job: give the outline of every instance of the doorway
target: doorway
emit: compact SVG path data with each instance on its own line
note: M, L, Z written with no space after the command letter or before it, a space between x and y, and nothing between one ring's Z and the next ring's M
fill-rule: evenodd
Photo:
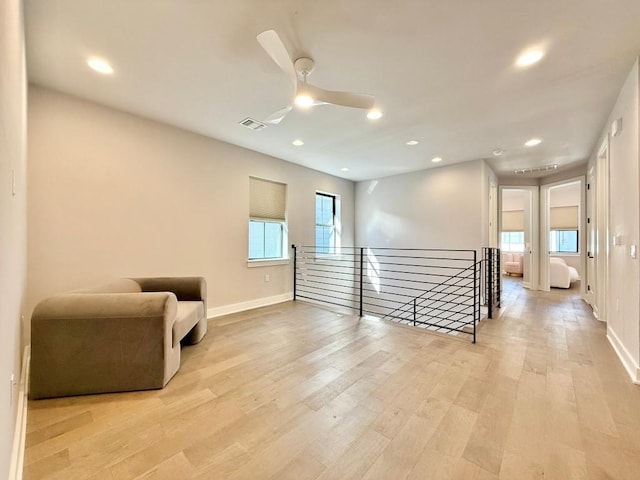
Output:
M579 287L580 294L584 296L584 279L586 274L585 261L586 238L583 218L585 201L584 196L585 186L584 176L541 186L541 225L540 286L541 290L548 291L552 288L568 289L574 287Z
M502 256L503 274L510 274L515 277L515 273L507 271L506 259L516 262L521 260L522 268L521 276L523 287L535 290L539 289L539 272L538 268L539 236L539 190L537 186L500 186L500 245Z

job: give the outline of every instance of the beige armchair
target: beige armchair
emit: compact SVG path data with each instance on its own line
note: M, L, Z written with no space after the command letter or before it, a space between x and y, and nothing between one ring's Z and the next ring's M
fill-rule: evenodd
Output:
M503 253L503 263L504 271L509 275L523 276L523 253Z
M163 388L179 369L181 343L192 344L199 343L207 332L206 283L203 277L177 277L173 278L153 278L123 279L98 287L57 295L44 300L37 305L32 316L30 382L29 395L30 399Z

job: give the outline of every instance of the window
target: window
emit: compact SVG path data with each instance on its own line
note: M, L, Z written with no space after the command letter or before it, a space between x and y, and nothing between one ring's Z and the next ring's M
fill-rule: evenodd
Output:
M524 231L505 232L503 231L501 235L501 250L508 252L524 252Z
M283 238L284 230L282 222L278 222L255 220L250 220L249 225L249 260L262 259L276 259L283 258Z
M316 192L316 249L318 254L334 254L339 253L340 246L339 237L340 226L339 197L336 195L326 193Z
M287 259L286 251L287 238L286 213L286 184L250 177L250 201L249 224L248 256L249 260Z
M578 230L550 230L550 251L556 253L578 253Z

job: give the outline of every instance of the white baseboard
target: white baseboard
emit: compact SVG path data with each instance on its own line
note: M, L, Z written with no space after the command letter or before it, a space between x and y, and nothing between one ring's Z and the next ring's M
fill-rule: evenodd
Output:
M607 331L607 338L632 380L636 384L640 384L640 367L638 364L622 343L614 331L608 326Z
M27 419L29 367L30 365L30 346L26 346L23 355L22 368L19 388L18 399L17 414L15 426L10 467L8 480L21 480L23 477L23 469Z
M262 307L293 300L293 293L291 292L269 297L265 297L245 302L227 305L219 307L209 308L207 312L207 318L213 318L234 313L236 313L252 309Z

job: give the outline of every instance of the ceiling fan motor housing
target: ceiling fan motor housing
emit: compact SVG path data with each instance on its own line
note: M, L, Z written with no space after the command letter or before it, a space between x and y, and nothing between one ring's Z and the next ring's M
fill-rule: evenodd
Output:
M301 57L296 59L294 63L294 67L296 71L301 77L305 78L313 72L315 67L315 63L312 58L305 57Z

